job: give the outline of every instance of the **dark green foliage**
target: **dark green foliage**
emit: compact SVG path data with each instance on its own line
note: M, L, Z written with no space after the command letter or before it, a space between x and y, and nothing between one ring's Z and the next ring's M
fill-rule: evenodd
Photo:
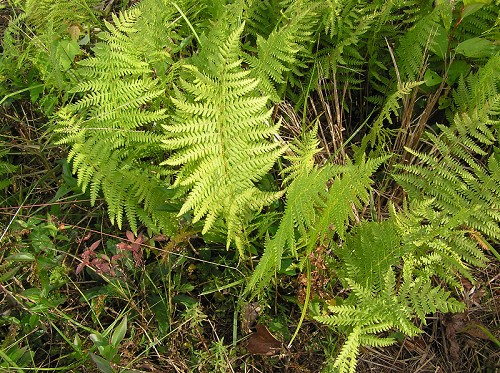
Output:
M12 164L6 159L5 158L6 154L7 156L9 151L5 150L0 152L0 190L4 189L10 185L12 181L11 178L12 175L17 169L19 167Z

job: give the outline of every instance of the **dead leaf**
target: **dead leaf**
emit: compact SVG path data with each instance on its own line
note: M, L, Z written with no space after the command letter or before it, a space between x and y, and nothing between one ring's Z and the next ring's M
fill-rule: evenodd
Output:
M467 313L460 313L452 315L446 315L442 321L445 328L445 333L447 340L449 344L449 352L451 360L458 360L460 353L460 347L457 341L456 335L458 330L460 330L465 325L467 318Z
M74 41L77 41L78 39L81 34L81 30L79 26L77 25L70 25L67 30L69 34Z
M275 338L268 330L265 326L261 324L256 324L256 332L249 337L246 347L248 351L252 354L259 355L266 355L268 356L276 354L282 347L282 343Z

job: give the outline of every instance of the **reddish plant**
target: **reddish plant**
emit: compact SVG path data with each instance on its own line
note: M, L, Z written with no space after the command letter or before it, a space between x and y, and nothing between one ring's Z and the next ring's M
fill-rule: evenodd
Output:
M115 276L114 266L113 259L110 260L108 256L104 254L99 254L95 252L95 251L101 242L101 239L95 242L80 255L82 260L75 270L75 273L78 274L86 267L92 267L97 273L104 274L109 274Z
M138 267L143 264L142 255L142 245L144 241L144 238L141 232L136 239L131 231L127 231L126 234L128 242L121 242L115 246L120 250L126 252L128 251L132 253L136 267ZM113 257L114 258L117 256L123 257L123 254L118 254Z
M127 252L131 252L136 268L143 264L142 253L142 245L144 241L144 236L140 233L136 239L131 231L127 231L126 234L127 240L116 245L118 252L110 258L106 255L95 251L101 243L101 239L95 242L80 255L81 261L74 272L78 274L86 267L90 267L100 274L108 274L112 276L116 276L117 262L125 257Z

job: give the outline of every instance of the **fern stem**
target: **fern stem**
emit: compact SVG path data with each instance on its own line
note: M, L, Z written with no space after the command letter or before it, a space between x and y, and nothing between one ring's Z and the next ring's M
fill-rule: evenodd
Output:
M311 291L311 269L310 260L308 256L306 260L307 283L306 290L306 294L300 318L295 331L287 347L289 349L297 336L300 329L307 313L307 309L308 309Z

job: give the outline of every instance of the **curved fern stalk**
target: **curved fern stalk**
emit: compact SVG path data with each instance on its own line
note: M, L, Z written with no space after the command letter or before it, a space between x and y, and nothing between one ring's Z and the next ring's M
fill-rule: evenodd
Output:
M256 89L260 82L249 77L250 72L242 69L240 56L240 36L244 28L243 24L228 34L225 40L220 40L220 31L204 42L203 46L214 53L212 63L186 66L187 77L179 83L182 89L177 98L171 98L177 110L171 123L164 126L169 138L163 140L164 147L174 152L172 156L163 163L180 168L174 186L189 189L188 197L181 209L180 214L193 210L195 222L205 217L203 232L208 232L218 217L224 217L228 231L228 246L233 239L242 253L242 242L239 236L247 214L258 209L279 197L282 193L262 192L255 185L271 168L285 149L271 138L278 131L279 125L270 125L272 111L267 109L268 97L257 96Z
M139 220L151 228L167 227L171 226L171 215L157 210L157 206L162 204L166 199L161 189L166 184L162 179L169 171L151 165L151 159L158 157L161 151L160 147L161 133L157 132L156 123L166 118L165 109L149 110L144 107L162 95L164 91L157 87L157 81L152 78L152 70L132 46L131 38L137 31L134 26L140 13L137 8L117 16L113 15L114 24L106 23L107 31L100 34L101 41L93 48L95 56L79 62L79 73L83 81L73 89L73 93L83 93L83 97L75 103L67 105L58 112L56 130L62 137L58 143L72 145L68 157L78 178L78 182L83 191L90 190L91 203L95 203L101 189L108 204L108 210L111 220L121 226L125 215L133 231L137 230Z

